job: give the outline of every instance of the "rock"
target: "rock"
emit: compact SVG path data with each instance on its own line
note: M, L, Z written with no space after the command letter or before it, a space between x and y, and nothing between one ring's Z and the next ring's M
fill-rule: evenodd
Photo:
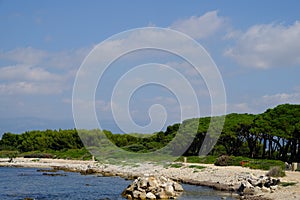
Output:
M48 176L68 176L66 174L52 173L44 173L41 175Z
M160 176L159 180L163 183L165 183L169 180L163 176Z
M144 191L140 193L139 199L144 200L146 199L146 192Z
M277 190L278 189L278 185L272 185L271 187L270 185L271 192L273 190Z
M183 191L183 187L179 184L180 183L174 182L173 186L175 191L183 192L181 191Z
M274 186L279 184L280 183L280 179L272 179L271 186Z
M146 193L147 192L143 191L134 190L132 194L133 194L133 199L138 199L142 200L146 199Z
M156 197L153 193L149 192L146 194L146 199L150 199L151 200L156 199Z
M179 196L180 196L183 191L183 190L182 186L178 183L177 183L172 180L162 176L158 177L151 176L149 177L139 177L133 181L131 185L130 185L122 192L122 196L128 199L132 198L133 199L142 199L140 200L147 199L174 199Z
M141 178L139 182L139 187L145 189L147 188L148 180L148 178Z
M270 188L268 188L264 186L261 188L261 191L267 193L271 192Z
M169 197L164 190L162 190L156 194L158 200L159 199L168 199Z
M149 187L158 187L158 183L156 179L153 177L149 177L148 180Z
M256 195L262 192L266 193L273 192L277 189L278 186L277 186L280 181L279 179L275 179L270 177L271 176L265 176L255 177L255 176L251 174L246 177L243 178L245 179L241 182L240 186L237 191L239 192L241 196L244 195Z
M83 170L80 172L82 175L86 175L98 173L97 172L95 169L89 168L85 170Z
M173 187L173 183L171 186L171 184L167 184L165 188L165 191L168 196L171 197L175 196L175 192Z
M246 195L254 195L256 192L254 187L250 187L252 188L246 188L243 190L243 194Z

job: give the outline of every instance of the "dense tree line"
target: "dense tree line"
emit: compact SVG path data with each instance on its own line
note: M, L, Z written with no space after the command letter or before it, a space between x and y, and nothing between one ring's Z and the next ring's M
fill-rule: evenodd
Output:
M0 150L15 150L20 152L39 151L45 151L50 149L52 150L75 149L79 149L83 147L83 145L75 129L67 130L63 130L52 130L38 131L40 130L29 131L22 134L17 134L7 133L3 134L2 138L0 142Z
M259 158L278 159L291 162L294 161L300 162L300 105L282 104L261 114L237 114L235 113L226 115L223 130L216 144L210 153L212 155L225 155L244 156L254 158ZM176 140L179 145L188 139L192 137L192 142L183 155L190 156L199 155L203 145L208 142L216 136L212 133L208 134L208 130L211 120L218 120L218 117L203 117L205 118L190 119L183 121L182 124L175 124L167 127L166 131L157 132L146 136L142 134L113 134L109 131L104 130L103 132L110 141L117 146L129 151L140 152L147 152L156 150L162 148L166 145L180 132L180 138ZM82 148L83 146L76 130L60 130L32 131L21 134L4 133L0 142L0 150L17 150L21 152L32 151L38 150L43 151L50 149L57 150ZM86 138L83 140L88 142L90 146L98 146L102 139L95 140L96 130L93 131L86 131L79 136ZM192 130L197 130L195 135L191 136Z

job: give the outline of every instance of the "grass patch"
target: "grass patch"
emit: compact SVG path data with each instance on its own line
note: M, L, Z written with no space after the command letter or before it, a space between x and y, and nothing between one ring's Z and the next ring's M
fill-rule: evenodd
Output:
M297 182L280 182L279 184L284 187L291 186L293 186L297 184Z
M278 160L258 159L254 159L246 157L240 156L229 156L228 162L227 165L230 166L239 166L248 167L252 169L270 170L273 167L280 166L284 171L285 167L285 163L282 161ZM216 161L218 157L216 156L191 156L187 157L187 162L190 163L197 163L210 164L214 164ZM182 156L175 161L180 162L184 162L184 157Z
M176 168L180 168L184 165L180 163L175 163L170 165L169 166L169 167Z
M203 166L195 165L190 165L189 168L201 169L205 169L207 167Z
M250 162L244 165L244 166L252 169L256 169L269 170L273 167L280 167L283 171L285 168L285 163L283 161L277 160L258 159L253 159L249 161Z
M50 152L55 155L55 158L67 159L82 160L91 160L92 158L92 156L87 149L83 148L79 149L69 149L61 151L58 151Z

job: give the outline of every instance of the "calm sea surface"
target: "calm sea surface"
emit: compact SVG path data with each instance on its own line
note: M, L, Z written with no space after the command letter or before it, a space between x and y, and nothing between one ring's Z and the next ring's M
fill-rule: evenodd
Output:
M43 172L38 172L37 169L31 168L14 168L0 167L0 199L3 200L22 200L25 198L29 198L38 200L47 199L71 199L108 200L124 200L120 194L131 182L118 177L99 177L92 175L83 176L78 173L69 173L61 171L55 172L66 176L47 176L43 175ZM204 187L188 185L183 185L185 191L182 196L178 199L182 200L203 199L220 199L225 195L211 189ZM227 196L227 199L233 199Z

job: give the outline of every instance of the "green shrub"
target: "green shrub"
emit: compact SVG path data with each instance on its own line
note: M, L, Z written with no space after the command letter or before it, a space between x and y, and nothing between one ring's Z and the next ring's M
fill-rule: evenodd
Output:
M18 156L19 152L17 151L2 150L1 152L0 150L0 158L16 158L14 157Z
M274 166L276 167L272 167L268 172L266 175L268 176L277 177L281 177L285 176L285 172L283 170L280 166Z
M53 158L55 157L51 154L47 153L31 153L33 154L28 154L24 155L24 158Z
M189 168L202 169L207 168L204 166L194 165L190 165Z
M283 186L283 187L292 186L298 184L295 182L280 182L279 184Z
M279 166L282 170L285 169L285 165L283 161L277 160L258 159L251 159L253 160L249 160L251 161L244 166L247 167L248 167L252 169L256 169L269 170L273 167Z
M217 166L226 166L231 165L232 161L232 158L226 155L221 155L223 156L218 157L214 164Z
M180 168L184 165L180 163L175 163L173 164L172 164L168 167L176 168Z

